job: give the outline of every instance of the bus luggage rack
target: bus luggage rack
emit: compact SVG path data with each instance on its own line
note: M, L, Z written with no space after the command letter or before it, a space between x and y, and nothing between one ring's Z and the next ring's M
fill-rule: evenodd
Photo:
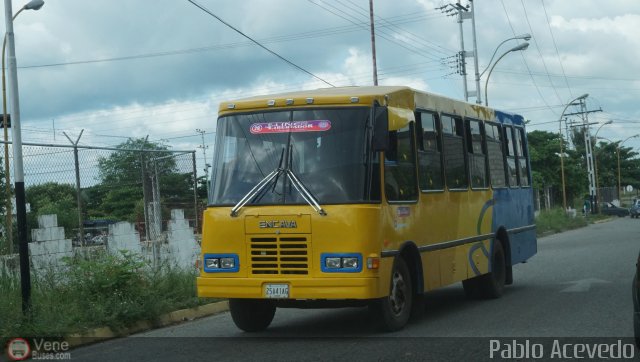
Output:
M309 265L308 254L309 244L306 237L282 236L284 237L254 237L250 239L251 267L251 273L255 275L307 275L309 271Z

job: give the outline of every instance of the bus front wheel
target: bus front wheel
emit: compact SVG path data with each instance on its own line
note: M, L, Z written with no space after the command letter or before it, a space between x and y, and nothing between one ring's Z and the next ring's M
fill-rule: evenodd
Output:
M503 294L506 281L507 271L505 252L501 242L497 239L494 243L491 262L491 272L480 276L469 279L463 281L463 286L465 293L468 297L479 299L480 298L490 299L499 298Z
M388 296L374 301L371 306L372 313L372 317L380 326L384 330L390 332L402 329L407 323L411 314L413 299L413 294L411 276L410 272L403 258L398 257L394 262L390 285L390 291Z
M229 307L232 318L236 326L240 329L246 332L257 332L266 329L270 324L274 317L276 308L274 304L268 300L250 299L229 299Z

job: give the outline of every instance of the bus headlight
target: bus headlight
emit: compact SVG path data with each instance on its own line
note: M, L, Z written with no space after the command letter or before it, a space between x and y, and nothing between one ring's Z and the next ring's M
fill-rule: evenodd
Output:
M220 258L220 265L222 269L231 269L235 268L235 259L231 257L223 257L225 258Z
M321 270L324 272L360 272L362 269L362 255L353 253L351 254L331 254L325 253L321 255Z
M210 259L205 259L205 267L211 269L218 269L220 266L220 259L216 258L208 258Z
M209 273L220 272L237 272L239 269L239 260L237 254L204 254L204 271Z
M337 268L341 268L342 263L342 259L338 257L329 257L325 259L325 264L326 268L336 269Z
M342 259L342 263L344 268L350 268L354 269L359 267L359 262L358 258L352 257L347 257L349 258L344 258Z

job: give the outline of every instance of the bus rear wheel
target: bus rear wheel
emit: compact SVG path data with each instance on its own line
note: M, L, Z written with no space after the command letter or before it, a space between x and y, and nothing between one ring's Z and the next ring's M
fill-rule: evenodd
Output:
M506 259L502 244L498 239L494 243L491 262L491 272L480 276L469 279L463 281L463 287L466 295L471 298L480 299L492 299L499 298L503 294L506 281L507 272Z
M246 332L258 332L268 328L274 317L276 308L274 304L268 300L252 299L229 299L229 307L232 318L236 326L240 329Z
M402 329L407 323L410 317L412 309L412 304L414 300L411 276L410 272L403 258L398 257L394 262L390 285L390 291L388 296L377 300L372 303L370 307L374 319L384 331L392 332Z

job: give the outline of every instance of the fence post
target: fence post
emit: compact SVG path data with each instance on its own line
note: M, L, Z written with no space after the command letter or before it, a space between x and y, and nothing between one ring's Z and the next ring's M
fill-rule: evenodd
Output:
M195 225L195 229L197 233L199 230L199 212L198 208L197 183L197 177L196 156L195 151L193 151L192 154L193 173L194 179L194 203Z
M74 154L75 167L76 189L77 197L78 219L78 239L81 247L85 247L84 238L84 233L82 211L81 193L80 176L79 164L78 153L78 144L81 137L83 133L84 129L82 129L76 141L72 141L70 137L64 131L63 133L73 146Z

